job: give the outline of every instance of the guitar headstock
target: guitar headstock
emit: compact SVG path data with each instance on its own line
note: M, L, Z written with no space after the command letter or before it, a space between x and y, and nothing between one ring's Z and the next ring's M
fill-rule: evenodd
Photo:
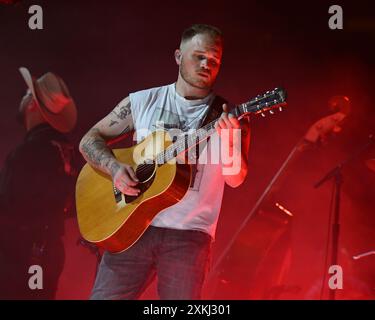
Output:
M241 118L252 113L255 114L261 114L264 118L265 112L269 111L272 115L274 113L273 109L278 109L281 111L284 106L286 106L286 99L287 95L286 91L282 88L275 88L274 90L268 91L263 94L259 95L247 102L237 106L238 118Z

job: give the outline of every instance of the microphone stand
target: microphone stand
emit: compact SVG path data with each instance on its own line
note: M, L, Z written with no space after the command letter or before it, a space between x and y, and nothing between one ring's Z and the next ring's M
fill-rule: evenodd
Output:
M333 220L331 229L332 231L331 261L331 265L337 265L338 259L338 251L340 228L340 211L341 189L343 181L342 170L343 167L356 158L371 145L374 141L374 136L370 133L368 142L359 148L350 156L331 170L313 186L318 189L322 184L333 178L334 180L334 210L330 212L330 222L333 214ZM329 300L335 300L335 290L331 289L329 292ZM324 274L322 292L325 285L326 271ZM327 264L325 269L327 269Z

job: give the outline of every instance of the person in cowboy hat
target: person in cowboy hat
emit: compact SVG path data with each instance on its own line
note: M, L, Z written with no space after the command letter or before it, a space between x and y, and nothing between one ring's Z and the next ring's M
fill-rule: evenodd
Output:
M21 101L18 112L18 118L24 126L27 132L23 142L19 145L8 156L0 176L0 215L1 225L6 226L0 234L0 298L11 299L53 299L57 288L58 279L64 265L64 247L61 239L64 231L64 212L67 208L68 200L72 199L76 170L74 159L75 150L65 134L74 129L77 119L77 109L64 81L58 76L50 72L37 79L33 78L28 70L22 67L20 72L27 85L27 91ZM34 275L28 273L31 265L39 265L43 271L42 289L31 289L29 285L30 276Z
M76 124L77 118L77 112L75 104L63 80L58 76L50 72L47 73L36 81L33 80L29 71L25 68L21 66L20 71L28 87L27 91L21 102L19 110L21 116L24 117L26 129L29 130L40 123L47 123L59 132L66 133L72 131Z

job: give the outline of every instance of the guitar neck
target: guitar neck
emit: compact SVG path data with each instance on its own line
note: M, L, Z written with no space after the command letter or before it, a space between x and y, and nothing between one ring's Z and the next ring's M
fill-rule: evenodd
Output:
M174 143L169 146L162 152L157 155L156 159L156 163L162 164L167 162L175 158L179 154L185 152L193 147L198 144L207 139L216 131L215 125L219 118L219 117L202 127L198 129L191 133L183 135L182 137L177 139ZM242 105L237 105L228 112L238 119L242 118L242 114L240 109Z
M276 88L261 95L259 95L245 103L243 103L235 106L228 112L239 120L245 116L251 114L257 114L261 113L265 117L264 112L269 111L272 115L273 113L272 109L279 107L280 111L282 110L282 106L286 105L286 91L281 88ZM219 118L217 118L199 129L191 133L186 134L178 138L177 140L156 156L155 160L157 164L163 164L175 158L179 154L186 151L205 140L215 132L215 125Z

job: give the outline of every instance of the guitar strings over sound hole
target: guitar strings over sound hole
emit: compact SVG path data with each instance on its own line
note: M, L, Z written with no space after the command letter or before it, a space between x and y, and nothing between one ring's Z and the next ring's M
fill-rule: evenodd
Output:
M155 163L145 163L138 166L135 173L140 183L143 183L150 179L153 175L155 171Z

